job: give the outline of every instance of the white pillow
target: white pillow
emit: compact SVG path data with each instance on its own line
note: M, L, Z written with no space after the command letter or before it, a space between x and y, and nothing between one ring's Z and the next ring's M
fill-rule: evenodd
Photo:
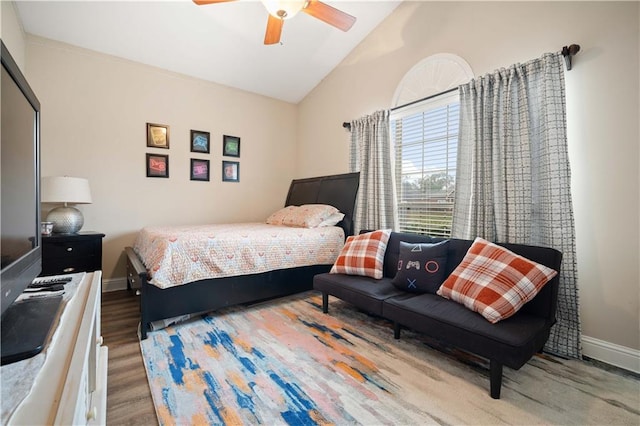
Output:
M312 228L321 227L334 226L343 219L344 215L338 211L335 207L323 204L306 204L299 206L290 206L280 209L269 216L266 221L267 224L295 227Z
M331 215L327 218L322 221L318 226L319 227L326 227L335 226L341 221L342 221L345 215L342 213L338 212Z

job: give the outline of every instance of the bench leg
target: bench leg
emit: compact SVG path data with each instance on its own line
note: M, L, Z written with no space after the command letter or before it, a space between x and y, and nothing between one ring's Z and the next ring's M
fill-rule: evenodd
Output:
M494 399L500 399L501 386L502 378L502 372L503 368L502 364L494 360L490 360L490 396Z
M401 324L397 322L394 322L394 339L398 339L400 338L401 330Z
M328 293L323 292L322 295L322 310L324 314L328 313Z

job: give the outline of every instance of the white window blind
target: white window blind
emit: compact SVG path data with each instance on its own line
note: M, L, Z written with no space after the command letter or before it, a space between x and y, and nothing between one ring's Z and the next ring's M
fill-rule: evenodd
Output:
M394 111L390 115L391 135L394 143L396 168L395 172L398 201L398 214L400 231L444 237L450 237L454 200L459 120L459 109L458 90L453 91Z

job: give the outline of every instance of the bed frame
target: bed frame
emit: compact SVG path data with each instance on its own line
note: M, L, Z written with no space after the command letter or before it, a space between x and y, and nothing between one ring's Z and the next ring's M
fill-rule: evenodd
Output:
M316 265L296 268L277 270L256 274L201 280L170 288L162 289L148 282L149 275L144 265L131 247L126 247L128 289L140 289L140 303L141 315L140 336L142 340L146 339L151 322L187 314L203 313L234 305L259 301L296 293L312 289L314 275L329 271L331 265ZM344 229L346 237L354 234L353 215L356 196L359 184L359 173L344 174L293 180L289 189L285 205L318 204L331 204L345 214L344 220L337 225Z

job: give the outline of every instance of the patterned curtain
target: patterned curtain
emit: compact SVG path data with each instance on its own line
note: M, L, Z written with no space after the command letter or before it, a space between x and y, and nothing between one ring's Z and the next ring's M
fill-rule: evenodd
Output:
M397 216L395 190L395 185L393 175L392 151L389 130L389 111L385 110L351 121L350 172L360 171L360 183L357 198L354 219L355 231L356 235L360 230L397 229Z
M563 59L560 53L548 53L538 59L499 70L476 79L460 87L460 129L454 214L452 234L459 238L471 239L477 236L493 241L517 243L553 247L563 253L557 314L557 323L553 328L545 349L550 352L569 357L580 357L581 351L574 222L570 189L570 171L567 151Z

